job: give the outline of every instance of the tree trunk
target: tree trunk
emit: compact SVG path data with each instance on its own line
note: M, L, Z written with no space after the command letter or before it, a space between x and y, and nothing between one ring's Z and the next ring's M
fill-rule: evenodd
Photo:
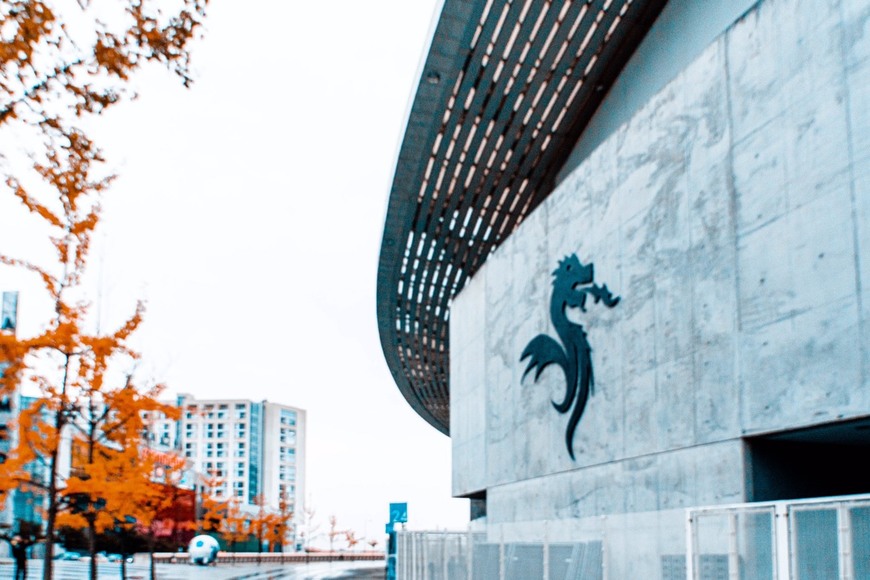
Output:
M120 563L121 565L121 580L126 580L126 554L122 551Z
M88 547L90 559L89 570L89 574L90 580L97 580L96 542L96 530L95 521L96 515L93 513L88 513L86 517L88 524Z
M148 540L150 563L150 580L156 580L156 568L154 558L154 553L155 541L153 532L149 534L149 542Z
M46 523L46 529L45 550L43 564L43 580L52 580L53 566L54 529L57 512L56 500L54 496L56 493L53 483L54 479L52 474L52 483L49 487L49 504ZM52 472L54 472L54 461L52 461Z
M56 448L50 456L50 463L48 489L47 497L48 501L48 505L46 521L45 542L45 550L43 564L43 580L52 580L53 575L54 531L55 523L58 509L57 500L57 484L56 486L57 472L58 452ZM55 422L59 431L63 425L62 415L58 412Z
M56 445L50 454L50 464L48 488L48 505L46 522L45 543L45 551L43 563L43 580L52 580L53 575L54 531L58 507L58 499L57 478L59 449ZM65 416L66 409L62 405L60 409L55 412L54 421L54 426L58 438L61 438L62 431L66 423ZM70 355L66 353L61 393L61 401L65 401L70 367ZM59 315L60 312L60 302L57 302L55 308Z
M90 580L97 580L96 543L96 513L92 510L96 509L95 503L89 496L88 512L85 517L88 523L88 546L90 558ZM96 428L95 424L91 421L88 437L88 466L93 465L94 461L96 433L95 435ZM90 416L93 417L93 411Z

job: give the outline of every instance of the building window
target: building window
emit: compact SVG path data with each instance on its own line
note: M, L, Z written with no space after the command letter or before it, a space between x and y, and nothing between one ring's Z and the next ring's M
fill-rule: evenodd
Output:
M296 441L296 431L293 429L288 429L282 428L280 431L280 439L281 443L286 443L291 445L295 445Z
M250 428L251 432L250 441L250 454L251 460L248 467L248 481L247 492L248 496L247 501L251 504L258 494L263 493L259 485L260 467L258 463L261 451L262 418L263 408L262 404L251 403L250 408Z
M297 422L297 415L295 411L283 410L281 412L281 417L280 421L282 425L295 426Z

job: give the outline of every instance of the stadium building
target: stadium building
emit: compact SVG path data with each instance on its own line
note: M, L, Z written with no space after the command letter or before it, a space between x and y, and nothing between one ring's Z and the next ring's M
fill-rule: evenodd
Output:
M472 499L476 547L429 549L432 568L447 577L504 578L870 578L870 481L862 468L870 437L870 0L564 0L445 0L437 18L410 109L390 194L378 272L377 315L384 354L399 389L417 414L453 440L453 495ZM426 549L406 552L415 567Z

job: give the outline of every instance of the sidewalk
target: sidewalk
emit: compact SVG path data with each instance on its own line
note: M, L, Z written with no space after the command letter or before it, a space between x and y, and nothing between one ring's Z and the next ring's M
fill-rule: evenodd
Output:
M385 577L383 562L317 562L319 563L278 565L266 564L221 564L205 567L183 564L157 564L156 571L158 580L198 580L205 578L212 580L381 580ZM87 577L88 569L88 561L56 561L54 568L54 580L80 580ZM119 578L120 564L101 562L98 567L98 580L115 580ZM127 564L127 580L147 580L149 576L149 567L147 563ZM42 560L28 560L28 580L40 580L42 576ZM14 569L10 559L0 559L0 580L11 579Z

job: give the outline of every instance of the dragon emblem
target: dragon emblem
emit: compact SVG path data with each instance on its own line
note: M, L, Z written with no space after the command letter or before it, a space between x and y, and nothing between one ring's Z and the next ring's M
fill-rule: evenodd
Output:
M594 264L583 265L575 253L561 261L554 272L553 289L550 305L550 317L561 343L548 335L540 334L533 338L523 351L520 360L530 359L522 378L535 369L535 382L547 366L555 364L562 368L566 381L566 393L563 402L552 401L554 408L561 414L571 411L566 433L566 442L570 458L574 460L573 437L578 423L584 411L589 395L594 392L594 384L590 346L583 326L568 319L566 308L578 308L585 313L587 295L611 308L619 302L620 297L614 297L606 285L599 286L594 283Z

